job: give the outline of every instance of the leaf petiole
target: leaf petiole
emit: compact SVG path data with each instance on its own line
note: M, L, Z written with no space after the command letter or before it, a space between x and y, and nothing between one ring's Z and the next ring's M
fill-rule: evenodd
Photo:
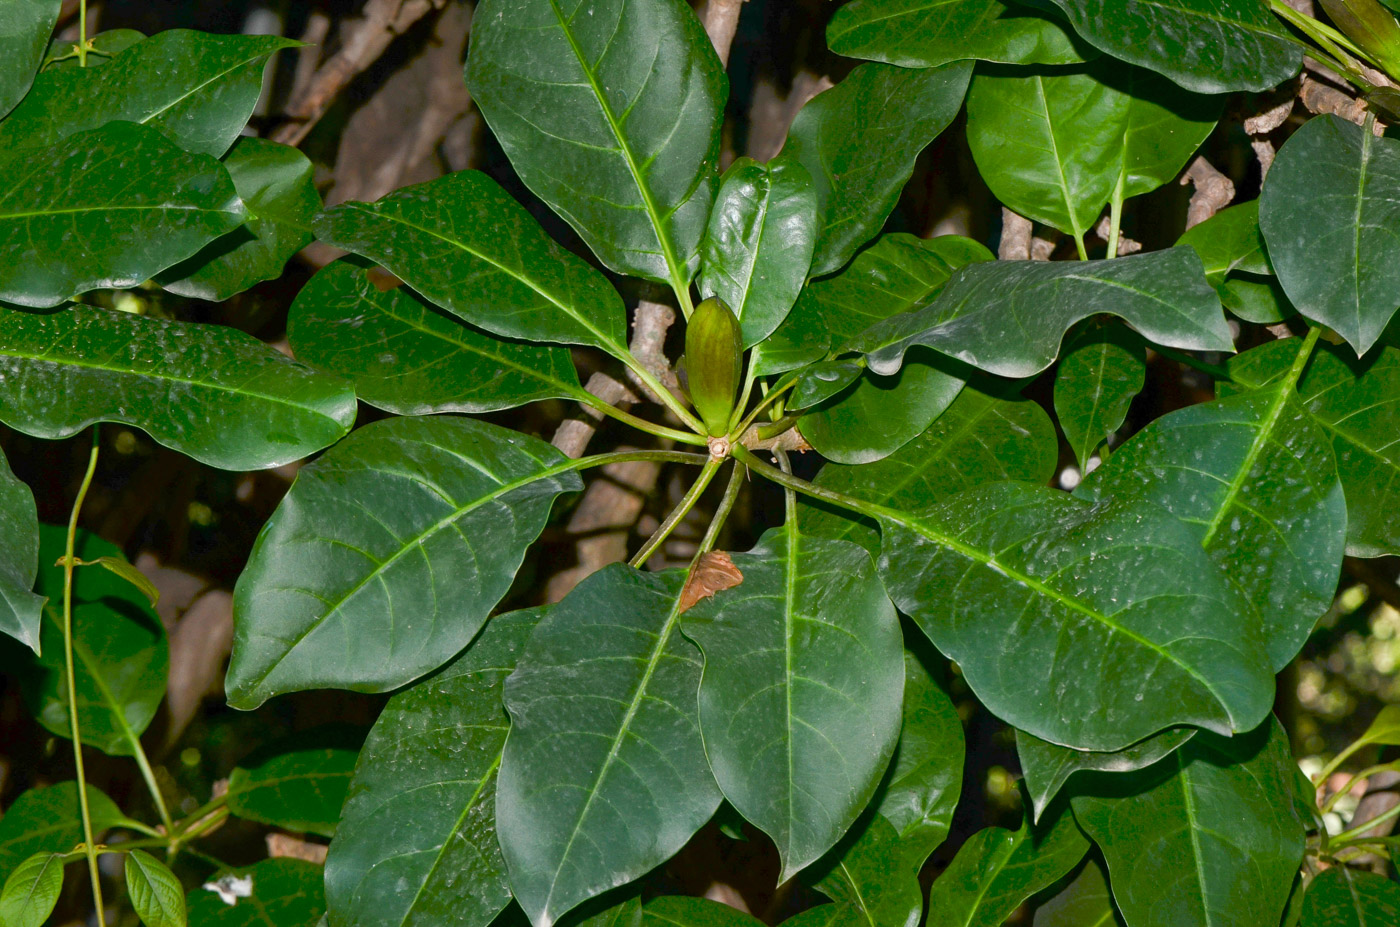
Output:
M640 567L665 541L694 506L724 461L723 459L709 458L695 481L682 499L637 553L628 563L633 567Z
M656 436L695 446L706 446L707 440L703 435L690 431L683 431L654 423L625 411L583 390L579 397L579 401L607 416L637 429Z

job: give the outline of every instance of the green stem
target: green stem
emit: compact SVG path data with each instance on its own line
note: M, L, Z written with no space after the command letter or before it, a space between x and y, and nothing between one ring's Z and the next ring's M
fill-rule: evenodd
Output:
M723 526L737 501L748 471L743 463L736 461L719 506L705 534L697 551L697 557L711 550L716 542Z
M730 422L731 432L743 415L743 411L748 405L756 378L752 361L750 360L739 400L735 406L734 414Z
M147 756L140 742L139 737L133 736L128 738L134 749L134 756L149 792L152 797L159 816L167 834L174 834L174 823L160 790Z
M653 423L610 404L584 390L578 397L580 402L616 420L658 437L666 438L682 443L698 446L706 446L707 440L705 436L689 431L684 431Z
M1120 229L1124 196L1125 171L1121 170L1110 203L1110 232L1107 244L1107 258L1112 259L1117 257L1120 244Z
M1233 380L1232 376L1227 368L1200 360L1184 352L1158 345L1150 342L1145 342L1153 351L1179 363L1197 370L1215 379L1226 380Z
M660 547L694 506L718 470L724 460L710 458L687 493L643 546L629 562L634 568L643 565L654 551Z
M88 48L87 29L87 19L86 0L80 0L79 6L80 20L80 32L79 41L76 49L80 67L86 67L87 52Z
M1326 814L1332 811L1337 803L1361 780L1366 779L1377 773L1385 771L1393 771L1400 767L1400 761L1376 765L1366 768L1353 775L1343 787L1334 793L1320 809L1322 814Z
M698 435L705 435L707 431L699 419L689 412L677 398L627 350L619 348L615 353L646 385L678 418Z
M1385 812L1345 831L1328 840L1328 848L1344 844L1351 839L1357 837L1374 828L1395 818L1400 815L1400 804Z
M737 427L731 430L729 438L732 442L737 442L757 417L766 409L795 386L797 381L796 378L766 393L762 399Z
M1084 237L1082 233L1076 232L1073 236L1076 246L1080 261L1088 261L1088 255L1084 241Z
M1318 47L1314 47L1290 34L1286 36L1289 41L1303 49L1307 55L1345 78L1364 93L1374 90L1375 86L1356 70L1343 60L1349 54L1342 49L1352 49L1357 56L1374 64L1369 57L1344 36L1317 20L1295 11L1279 0L1271 0L1271 8L1273 12L1316 43Z
M72 595L76 530L80 512L94 476L100 447L98 426L94 425L91 451L87 468L71 511L67 532L64 565L63 616L64 651L67 685L67 697L81 817L88 865L98 927L105 927L105 916L97 857L87 794L76 689L72 621Z

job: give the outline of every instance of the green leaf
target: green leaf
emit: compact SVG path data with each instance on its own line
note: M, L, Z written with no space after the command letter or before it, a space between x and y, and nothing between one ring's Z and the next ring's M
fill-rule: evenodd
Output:
M752 352L752 367L759 375L796 369L818 360L877 321L921 307L938 292L957 268L976 261L993 261L993 255L984 246L968 238L949 235L924 240L906 233L892 233L881 237L838 274L811 282L803 289L794 308L778 329Z
M15 477L2 453L0 453L0 540L0 606L0 632L13 638L33 650L36 655L41 654L41 627L44 598L32 592L38 568L39 532L35 500L28 486Z
M1259 610L1271 665L1278 672L1294 658L1316 623L1333 603L1343 558L1347 516L1346 503L1326 434L1307 414L1294 389L1300 367L1262 389L1180 409L1158 418L1127 442L1085 480L1077 494L1087 498L1112 498L1136 494L1174 513ZM1295 341L1294 357L1303 362Z
M97 68L54 68L37 75L31 92L0 126L0 151L50 146L69 136L119 121L152 125L185 151L219 157L229 149L251 116L262 89L264 64L273 52L299 44L279 36L249 35L221 35L185 30L168 30L133 44Z
M255 137L239 138L223 161L248 212L248 223L208 245L193 257L163 272L157 279L162 287L180 295L212 301L223 301L257 283L279 277L287 261L313 240L311 223L323 203L312 181L313 166L307 157L294 148Z
M1073 869L1089 850L1089 843L1066 809L1050 824L1038 827L1026 819L1016 832L997 827L982 829L966 841L946 870L935 880L929 894L927 927L998 927L1032 894L1050 885Z
M867 353L871 369L884 375L896 371L909 347L923 344L991 373L1016 378L1034 375L1054 362L1065 332L1078 321L1100 312L1120 316L1150 340L1165 346L1193 350L1234 351L1217 293L1204 281L1200 260L1190 248L1171 249L1109 260L1071 262L1005 261L969 265L958 270L928 306L877 323L851 341L848 348Z
M859 247L875 235L891 213L921 151L948 126L960 110L972 69L970 63L962 62L936 68L908 69L875 63L858 66L839 85L816 96L801 109L792 123L783 151L805 166L812 176L818 199L819 231L810 275L827 274L845 265Z
M402 188L371 204L348 202L326 211L314 222L317 238L380 263L432 302L464 320L498 335L527 340L593 345L618 355L625 350L625 314L620 297L602 274L551 240L524 208L484 173L462 170L423 184ZM486 28L483 10L477 35Z
M0 58L7 62L6 68L0 70L0 118L9 112L29 91L60 10L61 0L13 0L0 7Z
M119 121L95 130L72 135L46 149L10 150L0 160L0 249L9 257L0 267L0 299L30 307L52 307L91 289L136 286L243 223L247 214L224 167L208 156L181 151L155 130Z
M1285 28L1270 14L1267 4L1256 0L1224 6L1208 0L1167 0L1145 7L1130 0L1053 0L1079 36L1106 54L1160 73L1188 90L1204 93L1222 93L1240 90L1264 91L1279 85L1298 72L1303 50L1292 42Z
M682 288L694 275L714 191L722 113L728 91L724 70L693 11L680 0L659 0L639 5L620 0L485 0L474 16L466 76L470 92L524 184L574 227L600 260L617 273L640 276Z
M1000 718L1043 739L1084 750L1116 751L1170 725L1191 724L1224 733L1255 728L1272 704L1274 684L1255 613L1226 576L1214 566L1192 534L1164 509L1132 499L1114 499L1092 505L1043 487L1020 483L996 483L963 492L938 508L911 515L882 510L883 545L879 568L896 606L915 620L944 655L958 662L971 689Z
M898 741L903 680L902 638L897 617L875 573L869 554L851 542L804 537L793 519L784 527L767 531L752 551L731 557L744 582L695 604L685 615L681 626L705 655L705 671L699 694L700 721L710 768L730 804L775 841L782 864L780 882L819 858L841 838L873 796Z
M1081 239L1094 227L1104 207L1118 190L1123 198L1147 193L1174 178L1217 122L1223 99L1193 95L1149 73L1113 61L1074 69L1027 73L1009 68L977 73L968 96L968 141L980 173L999 200L1018 213Z
M1045 484L1053 477L1058 460L1058 442L1052 421L1040 406L1009 391L985 384L968 386L927 430L884 460L859 466L825 465L816 477L816 485L867 501L899 509L916 509L942 502L963 490L998 480L1017 480ZM854 540L878 555L879 538L873 521L856 517L847 510L816 501L802 500L805 531L815 535Z
M358 754L352 749L310 748L290 751L266 758L253 765L239 765L230 774L226 803L230 813L238 817L295 831L331 836L335 833Z
M788 397L787 404L790 409L805 409L810 408L837 394L855 381L864 369L861 363L847 361L829 361L811 364L792 375L796 382Z
M125 855L124 873L129 899L136 914L147 927L186 927L186 905L182 886L178 879L165 865L143 850L135 849Z
M1271 276L1273 271L1259 226L1260 201L1256 199L1224 209L1183 233L1175 244L1192 246L1202 260L1208 281L1217 286L1229 275L1236 272Z
M383 292L373 283L359 258L333 262L319 272L300 290L290 309L287 335L297 357L317 367L350 378L361 401L401 416L445 412L489 413L547 398L579 399L584 394L567 348L506 341L467 326L442 313L404 285Z
M304 469L260 535L234 591L235 634L227 685L229 703L248 710L279 693L331 686L376 693L398 687L439 666L469 643L509 587L528 547L538 537L556 496L583 488L571 462L541 440L468 418L388 419L360 429Z
M1042 815L1063 786L1075 773L1084 772L1121 773L1134 771L1154 764L1192 738L1198 729L1187 727L1165 730L1121 750L1102 752L1076 750L1047 742L1020 730L1016 731L1016 748L1027 792L1031 800L1036 818Z
M1122 922L1113 904L1112 895L1101 864L1096 857L1090 856L1077 876L1060 891L1037 908L1032 927L1122 927Z
M799 431L823 457L841 464L869 464L888 456L926 430L955 400L965 383L958 365L931 353L920 352L891 376L881 376L867 373L857 378L849 387L799 419Z
M113 556L103 556L78 565L87 566L101 566L132 585L145 597L152 608L156 607L159 597L159 591L155 585L133 565L124 559Z
M1373 744L1392 745L1400 745L1400 706L1392 705L1386 705L1380 711L1364 733L1357 740L1358 744L1367 745Z
M1347 501L1346 552L1364 558L1400 553L1400 439L1400 351L1387 347L1359 362L1343 349L1320 341L1296 387L1302 405L1330 441ZM1230 360L1229 369L1236 382L1249 389L1260 390L1287 373L1298 350L1298 339L1269 342Z
M814 887L855 914L853 921L863 927L917 927L923 910L923 898L917 875L917 866L911 866L901 851L900 839L893 826L878 814L871 816L853 841L849 838L837 847L836 858L826 865L819 863L817 867L823 870Z
M102 66L118 53L148 37L137 29L119 28L97 33L89 38L90 46L85 66L89 68ZM56 36L49 41L41 68L47 70L54 68L78 68L84 66L76 52L76 43L71 40L61 42Z
M1331 327L1362 355L1378 340L1400 303L1400 238L1395 230L1400 224L1400 142L1381 138L1332 115L1313 118L1290 137L1279 151L1260 198L1260 224L1275 271L1291 302L1308 318Z
M76 782L66 781L52 786L30 789L19 796L0 819L0 875L8 875L27 858L43 852L67 853L84 840ZM109 796L89 784L86 789L91 822L95 837L112 827L122 825L127 819Z
M701 272L697 282L703 297L719 296L740 320L745 348L765 340L786 317L806 280L815 243L817 216L817 197L809 171L790 156L781 156L764 165L747 158L738 158L723 175L702 246Z
M1337 865L1317 875L1310 884L1304 897L1302 927L1362 927L1400 922L1400 885L1385 876Z
M496 805L498 835L515 897L537 927L550 927L564 913L592 897L637 878L674 855L713 814L722 799L707 764L695 703L702 670L700 652L680 634L679 607L685 572L644 573L615 563L585 579L541 620L505 686L505 703L513 722L501 762Z
M1268 325L1277 323L1296 314L1297 310L1291 303L1277 280L1273 278L1258 278L1251 275L1230 276L1217 286L1224 307L1236 316L1250 322Z
M205 887L190 892L187 897L190 927L316 927L325 912L321 867L305 861L288 858L269 858L245 868L219 873L219 876L251 880L251 897L236 898L234 905L227 904L214 892Z
M838 9L827 26L828 47L837 54L905 67L934 67L953 61L972 59L1013 64L1068 64L1083 61L1086 49L1060 21L1031 7L994 0L854 0Z
M1207 923L1227 927L1278 923L1303 854L1304 829L1291 802L1293 763L1282 726L1270 718L1256 730L1229 740L1203 732L1157 764L1141 772L1097 776L1093 790L1072 799L1075 817L1104 852L1117 905L1131 927L1175 927L1183 923ZM1166 891L1172 903L1162 903Z
M1055 379L1053 399L1057 417L1081 468L1086 468L1090 457L1106 439L1118 430L1125 420L1131 403L1145 383L1146 367L1145 352L1141 342L1119 325L1090 328L1079 335L1063 354Z
M76 689L82 742L111 755L136 755L139 736L152 721L165 693L170 658L165 630L144 594L122 577L94 566L75 569L73 589L73 633ZM40 724L57 737L71 738L62 627L63 569L54 563L65 553L67 532L64 526L43 525L40 530L40 565L36 590L50 599L44 608L43 655L29 660L20 673L26 699ZM75 539L75 556L92 561L100 556L123 557L120 548L82 530Z
M483 927L509 902L512 896L495 829L496 778L509 724L501 699L502 685L539 618L541 609L527 609L494 617L468 649L438 673L393 696L367 738L326 864L327 904L341 927L406 927L411 924L433 924L442 927Z
M759 927L760 922L750 916L727 905L706 899L678 896L662 896L649 901L642 907L640 927Z
M0 893L0 923L10 927L41 927L53 910L62 891L64 860L62 853L40 852L23 861L7 878Z
M905 671L901 733L888 773L873 803L878 815L892 825L898 839L896 854L901 863L916 873L947 836L961 792L965 749L961 719L947 694L936 683L919 657L912 650L906 650L904 659Z
M87 306L78 306L43 316L0 308L0 419L15 429L46 440L70 437L97 421L117 421L141 428L162 444L212 466L233 471L273 467L298 460L338 440L352 425L357 410L353 393L341 378L318 373L235 329L154 319Z

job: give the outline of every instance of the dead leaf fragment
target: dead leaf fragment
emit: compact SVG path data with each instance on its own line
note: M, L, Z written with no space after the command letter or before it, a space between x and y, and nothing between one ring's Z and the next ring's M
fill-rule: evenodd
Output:
M679 612L683 613L700 601L726 589L740 585L745 577L735 565L727 552L719 551L711 551L702 555L697 563L691 569L681 594Z

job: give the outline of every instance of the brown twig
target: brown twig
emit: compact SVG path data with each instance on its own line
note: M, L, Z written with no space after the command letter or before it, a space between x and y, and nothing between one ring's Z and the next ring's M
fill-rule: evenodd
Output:
M1202 156L1197 156L1190 164L1180 181L1184 185L1190 183L1195 188L1189 203L1186 224L1188 229L1208 219L1233 201L1235 191L1234 184L1229 178L1215 168Z
M1002 211L1002 228L997 257L1002 260L1030 260L1030 253L1033 225L1032 221L1003 206Z
M700 19L713 45L721 63L727 65L730 51L737 27L744 0L706 0Z
M759 161L766 161L777 155L783 147L789 127L799 110L816 95L835 86L829 78L804 71L797 74L786 97L779 97L777 87L770 81L760 82L755 89L750 110L748 155Z

